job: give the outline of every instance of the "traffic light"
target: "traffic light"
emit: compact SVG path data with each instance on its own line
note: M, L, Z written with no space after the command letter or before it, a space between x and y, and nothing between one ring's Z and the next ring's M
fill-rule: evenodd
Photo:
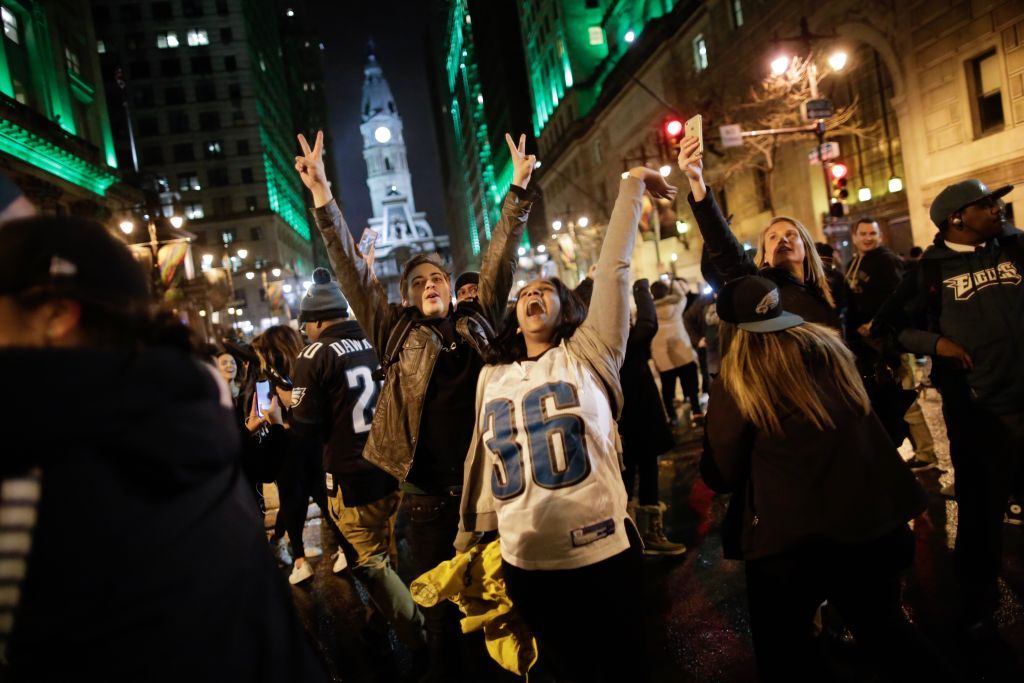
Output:
M849 196L849 192L847 188L848 180L848 168L844 163L837 162L830 165L829 172L831 180L830 216L840 218L847 214L849 208L845 203Z

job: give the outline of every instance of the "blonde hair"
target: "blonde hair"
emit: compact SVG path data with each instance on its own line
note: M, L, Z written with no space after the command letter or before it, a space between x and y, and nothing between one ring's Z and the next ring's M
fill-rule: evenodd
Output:
M805 284L811 286L819 292L831 308L836 308L836 304L825 274L824 267L815 247L814 242L805 226L797 219L785 216L777 216L772 218L761 232L755 262L759 269L768 266L765 234L774 225L784 222L793 225L796 229L804 246L804 256L803 267Z
M803 417L820 430L835 428L834 423L822 400L825 395L836 395L850 407L867 415L870 411L870 403L851 353L833 329L813 323L805 323L779 332L753 333L737 327L721 366L721 376L725 387L734 398L741 414L759 429L774 435L782 435L781 418L794 413ZM814 370L823 370L828 380L824 386L815 379Z

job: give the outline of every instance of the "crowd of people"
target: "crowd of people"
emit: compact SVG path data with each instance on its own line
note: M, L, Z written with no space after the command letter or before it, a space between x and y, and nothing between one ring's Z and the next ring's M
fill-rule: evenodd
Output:
M320 133L312 144L301 134L294 168L311 195L313 216L334 272L320 267L301 302L297 327L277 324L246 344L232 339L204 345L174 317L153 307L146 274L123 245L98 224L65 217L38 217L5 186L2 198L17 213L0 224L0 370L18 386L3 401L15 437L1 468L0 657L9 680L54 680L93 675L114 680L330 680L329 666L300 620L287 585L307 586L314 574L302 536L310 498L330 519L331 569L360 583L370 617L387 623L411 658L414 681L463 681L459 608L451 601L426 604L399 574L397 544L401 537L404 576L423 576L455 557L497 544L497 588L536 644L541 675L560 681L649 681L641 604L644 555L685 556L687 547L666 537L657 458L674 447L673 432L704 426L700 474L708 488L731 496L721 533L726 558L744 561L752 638L760 680L825 680L825 665L814 646L812 625L823 602L837 613L881 678L948 677L941 653L904 617L900 585L916 551L912 528L926 519L927 496L915 473L937 468L934 443L917 400L919 358L931 357L931 382L941 394L955 476L958 626L968 640L994 639L1004 521L1019 523L1024 435L1024 371L1019 360L1024 332L1024 248L999 199L1011 190L968 180L946 187L930 206L938 235L916 262L884 247L878 221L864 216L851 229L856 254L846 267L794 217L772 217L751 255L732 232L707 185L699 139L683 137L678 159L704 245L701 267L712 293L694 296L684 280L631 280L631 259L645 194L672 200L678 191L656 170L636 166L622 178L598 261L575 291L555 276L531 280L510 300L519 247L535 198L530 181L537 159L506 135L514 175L479 270L452 278L436 254L416 254L403 266L399 301L389 301L330 192ZM281 507L268 543L261 489L276 481ZM908 437L915 452L907 463L896 449ZM286 583L270 548L287 559Z

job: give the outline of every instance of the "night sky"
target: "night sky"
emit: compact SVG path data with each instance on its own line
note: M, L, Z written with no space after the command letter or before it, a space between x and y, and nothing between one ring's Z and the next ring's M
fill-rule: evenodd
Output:
M437 143L427 81L425 36L429 3L424 0L309 0L308 7L318 19L318 29L326 48L326 89L333 141L333 162L341 188L334 191L343 201L346 220L357 235L372 215L359 127L363 75L369 39L375 40L377 58L389 83L402 121L417 210L426 212L428 221L436 233L446 233Z

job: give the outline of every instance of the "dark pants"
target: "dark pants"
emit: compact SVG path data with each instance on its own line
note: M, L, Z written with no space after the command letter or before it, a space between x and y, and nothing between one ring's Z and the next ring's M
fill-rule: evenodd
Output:
M453 544L458 530L460 494L438 496L407 493L403 496L398 515L399 534L408 546L409 556L408 562L402 566L402 574L408 576L410 581L454 556L455 552ZM460 612L454 604L447 600L434 607L423 609L432 670L436 677L442 668L449 679L457 680L460 666L460 646L461 630L459 626Z
M692 413L699 413L701 409L698 387L698 370L696 361L665 372L660 372L662 388L662 398L667 413L672 420L677 418L674 406L674 399L676 391L676 380L678 379L685 397L690 404Z
M943 397L943 412L950 444L950 452L955 474L958 518L954 562L963 602L963 618L969 623L991 617L997 607L999 594L997 583L1002 563L1003 539L1003 516L1024 456L1024 413L1009 415L996 415L954 392L944 392Z
M515 607L537 640L539 654L560 682L571 681L601 682L644 681L649 677L643 643L644 625L642 619L642 552L633 525L626 524L632 546L624 552L590 566L567 570L523 570L503 562L504 578L509 595Z
M704 393L708 392L713 377L709 372L707 358L707 348L701 348L699 347L695 349L697 355L701 380L701 386Z
M825 681L822 662L810 629L816 609L825 599L836 609L878 671L887 674L897 674L905 680L926 680L928 666L938 668L937 655L927 642L904 617L901 606L900 570L911 563L915 538L905 527L872 541L850 545L822 542L770 557L751 560L746 563L747 588L754 648L761 681Z
M311 496L326 516L328 509L326 488L322 462L322 445L315 440L289 435L288 450L277 479L280 503L274 536L279 538L287 531L293 560L304 557L303 531L308 510L308 501Z
M639 495L638 500L640 505L658 505L658 456L644 448L631 447L628 442L624 442L623 457L625 468L623 472L623 479L628 497L632 498L634 485L639 477Z

